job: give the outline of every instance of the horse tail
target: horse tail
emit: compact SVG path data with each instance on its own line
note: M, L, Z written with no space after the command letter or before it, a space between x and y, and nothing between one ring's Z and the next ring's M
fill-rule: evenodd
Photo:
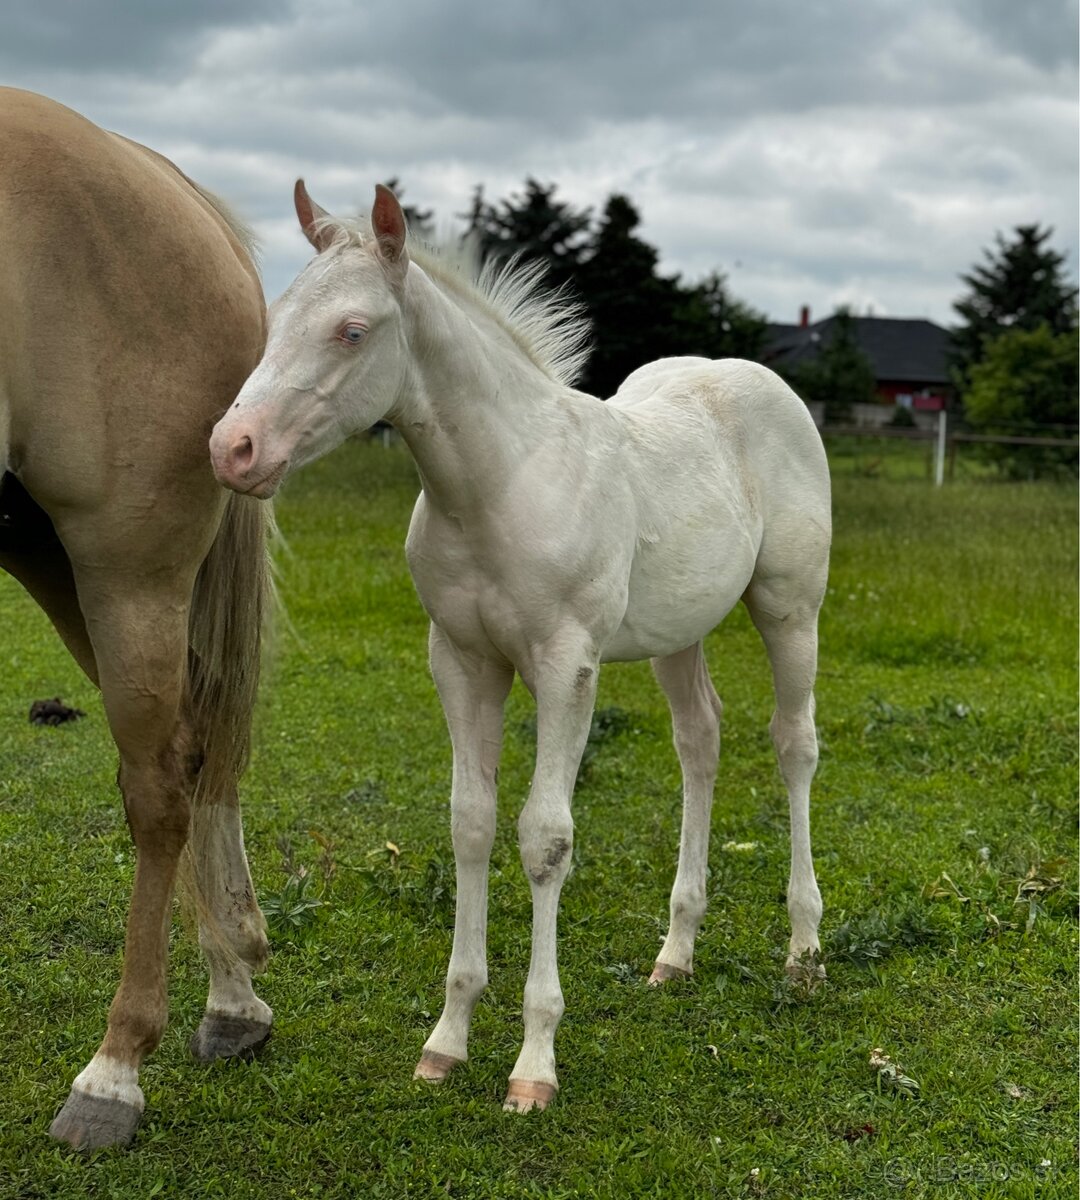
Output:
M276 601L269 551L275 529L272 504L231 492L213 544L198 573L193 592L189 621L188 704L193 726L201 737L203 759L194 798L195 806L216 801L236 785L249 760L253 711L259 682L264 634L268 632Z
M214 917L211 898L221 882L213 877L215 855L208 841L215 826L206 810L210 804L237 804L236 786L249 761L253 717L264 647L276 609L276 597L269 550L276 534L272 503L230 492L217 533L195 581L190 609L187 696L187 713L202 756L194 792L190 840L179 871L183 897L214 942L223 940Z

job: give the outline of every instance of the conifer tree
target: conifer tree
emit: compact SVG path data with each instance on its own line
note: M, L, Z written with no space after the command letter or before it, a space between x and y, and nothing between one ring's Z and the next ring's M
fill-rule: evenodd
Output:
M1069 284L1064 273L1066 257L1047 245L1053 233L1051 228L1041 229L1036 225L1016 226L1013 239L1007 242L1000 232L996 234L996 250L984 249L985 260L960 277L970 290L953 306L964 322L954 333L954 355L961 391L965 390L970 381L972 367L984 359L993 340L1011 330L1034 330L1045 324L1052 334L1066 333L1077 326L1077 289Z

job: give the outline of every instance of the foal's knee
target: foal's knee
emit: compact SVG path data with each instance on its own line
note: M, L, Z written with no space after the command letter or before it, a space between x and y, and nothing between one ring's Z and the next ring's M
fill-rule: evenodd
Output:
M534 820L526 807L519 822L519 833L521 857L524 868L531 882L542 885L552 882L562 882L569 870L573 844L573 822L568 813L561 819L548 817L541 821Z
M494 803L481 806L456 806L452 815L452 839L456 861L468 863L486 863L490 857L495 835L495 818Z

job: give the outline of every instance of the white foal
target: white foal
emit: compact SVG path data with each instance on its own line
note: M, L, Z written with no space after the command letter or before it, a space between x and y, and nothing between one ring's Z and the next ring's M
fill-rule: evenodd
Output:
M651 981L690 974L696 935L704 913L710 811L718 758L721 705L706 670L701 640L742 598L768 649L777 705L771 730L791 805L790 967L815 969L821 903L809 848L809 789L817 758L813 698L819 609L825 588L830 537L829 479L821 442L803 403L775 374L751 362L665 359L635 371L608 403L572 389L586 331L577 314L535 290L536 273L513 266L472 280L434 255L406 247L405 221L393 193L378 187L369 232L329 218L297 183L296 206L301 226L319 253L272 309L266 355L214 432L210 448L218 478L233 489L268 497L286 475L382 417L396 425L415 458L423 481L405 547L419 596L431 618L431 665L453 742L452 829L458 879L457 916L443 1012L424 1049L416 1074L437 1081L466 1057L471 1013L486 982L487 870L495 830L496 782L504 703L516 670L537 701L538 743L534 777L519 823L521 857L533 894L533 948L524 997L524 1043L510 1078L507 1108L543 1108L557 1091L553 1039L564 1007L556 962L556 920L573 844L571 794L590 724L600 663L649 657L669 701L684 779L683 830L668 933Z

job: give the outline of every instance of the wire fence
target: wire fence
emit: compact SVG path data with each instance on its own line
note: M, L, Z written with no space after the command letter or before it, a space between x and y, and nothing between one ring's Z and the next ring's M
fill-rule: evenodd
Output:
M827 425L820 429L834 474L847 474L865 478L920 479L938 482L971 479L1077 477L1080 452L1077 426L1040 427L1036 433L1030 425L1018 425L993 434L977 434L961 428L941 430L893 426Z

